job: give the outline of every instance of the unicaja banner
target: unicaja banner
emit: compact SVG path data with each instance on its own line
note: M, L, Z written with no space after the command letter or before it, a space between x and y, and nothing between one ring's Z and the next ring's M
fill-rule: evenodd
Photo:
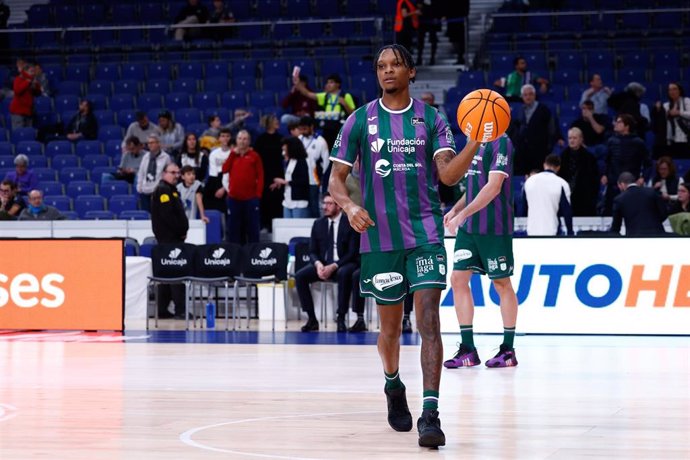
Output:
M124 304L124 247L122 239L9 239L0 241L0 329L65 330L123 330Z

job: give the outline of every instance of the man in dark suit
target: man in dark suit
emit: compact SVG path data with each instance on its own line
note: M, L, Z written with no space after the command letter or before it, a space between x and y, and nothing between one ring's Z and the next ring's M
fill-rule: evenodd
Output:
M330 194L326 193L323 199L323 216L315 221L312 228L310 243L310 264L299 270L295 275L296 285L302 308L308 315L309 319L302 328L302 332L318 331L319 324L315 316L313 298L310 290L310 284L317 281L336 280L338 288L338 301L337 328L338 332L347 332L345 318L348 311L350 297L353 290L352 277L353 273L359 266L358 258L359 234L352 229L347 218L343 218L343 213Z
M610 231L614 233L620 233L621 223L625 222L626 236L642 236L665 235L663 223L667 216L667 210L666 205L660 195L653 189L637 185L635 176L629 172L622 172L618 179L618 186L622 193L613 200L613 221Z

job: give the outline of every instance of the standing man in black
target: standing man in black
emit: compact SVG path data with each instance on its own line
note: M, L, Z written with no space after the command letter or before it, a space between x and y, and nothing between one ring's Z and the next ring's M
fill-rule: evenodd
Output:
M11 62L10 59L9 38L9 34L5 33L0 33L0 66L9 66ZM11 13L9 6L5 4L4 0L0 0L0 30L4 30L7 29L8 21Z
M308 315L309 319L302 328L302 332L319 331L319 323L315 316L313 299L310 289L310 284L317 281L336 280L338 287L338 301L337 332L347 332L347 326L345 320L349 306L350 297L353 291L353 273L358 267L359 234L353 230L347 217L343 217L342 211L330 194L326 193L323 199L323 216L315 221L312 228L310 243L310 263L295 274L296 286L302 308Z
M455 0L451 2L444 2L443 8L447 21L447 27L446 34L453 47L457 57L455 64L463 65L466 64L464 56L466 45L466 23L470 8L470 0Z
M619 235L621 228L621 223L625 223L626 231L626 236L657 236L666 234L663 223L667 216L667 207L660 194L651 188L640 186L636 183L637 177L629 172L623 172L619 176L617 184L622 193L613 200L613 219L610 231Z
M183 204L177 191L176 185L180 176L180 167L174 163L169 163L164 168L162 177L151 198L151 217L153 232L159 244L181 243L185 241L189 227L188 219ZM175 307L174 318L179 319L184 319L186 294L184 285L174 285L160 284L158 288L158 308L159 318L170 318L174 316L167 310L169 302L173 300Z

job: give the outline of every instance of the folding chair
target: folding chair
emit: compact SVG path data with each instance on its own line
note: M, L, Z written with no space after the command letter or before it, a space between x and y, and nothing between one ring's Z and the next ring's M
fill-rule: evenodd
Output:
M156 287L161 284L181 284L185 286L185 329L189 330L189 288L193 274L195 246L187 243L173 243L169 244L157 244L151 248L152 270L152 276L148 277L149 281L149 287ZM158 309L157 302L158 296L156 292L155 296L156 302L154 319L155 317L154 327L158 328ZM147 331L149 327L149 316L147 311L146 325Z
M273 288L272 307L272 330L275 331L275 289L278 284L283 284L285 298L287 293L287 283L288 245L283 243L251 243L243 248L244 256L244 268L241 276L235 277L238 288L241 283L247 287L247 294L246 298L247 310L247 328L248 330L250 321L249 294L249 287L253 285L257 287L258 293L258 284L271 283ZM286 311L286 322L287 320L287 303L284 298L284 304Z
M211 287L223 287L225 291L225 329L229 331L229 309L228 292L231 286L233 287L233 329L236 323L236 304L238 297L238 287L234 277L241 274L242 262L242 250L241 245L230 243L200 245L196 247L194 262L195 266L194 275L191 279L192 293L192 301L194 305L194 285L204 286L209 286L209 300ZM200 295L204 292L200 288Z

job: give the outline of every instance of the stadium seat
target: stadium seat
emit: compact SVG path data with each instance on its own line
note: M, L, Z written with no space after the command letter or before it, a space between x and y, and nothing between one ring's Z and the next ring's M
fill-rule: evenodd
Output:
M57 171L52 168L44 167L36 167L32 169L34 173L38 178L39 182L44 181L57 181Z
M63 184L57 181L40 180L38 184L38 189L42 191L44 196L51 195L64 195L64 188Z
M136 121L136 111L129 109L124 109L117 112L117 121L119 126L126 130L130 124Z
M147 74L149 79L163 79L168 80L171 76L171 65L166 62L154 62L148 64L147 69Z
M114 112L125 109L135 109L134 94L122 93L114 93L109 100L109 105L110 109Z
M76 155L83 159L87 155L102 154L102 145L100 141L96 140L82 140L76 143L75 150Z
M14 168L14 156L10 155L0 155L0 168L5 169L10 168L10 169Z
M183 127L187 128L189 125L201 122L201 111L197 108L183 108L175 110L175 115L174 117L176 122L180 123ZM211 107L215 107L215 105L209 105Z
M79 167L66 167L59 170L59 180L64 184L68 184L74 180L81 180L85 181L88 180L88 172L85 168Z
M183 62L177 65L177 78L180 79L185 78L197 80L204 78L204 64L201 62Z
M66 195L74 199L81 195L94 195L96 192L96 187L94 183L90 181L77 180L73 180L68 183L66 189Z
M76 211L80 218L84 218L87 211L100 211L105 210L104 207L105 201L103 197L99 195L81 195L73 200L74 206L74 210Z
M144 91L148 93L156 93L164 95L170 92L170 83L168 79L153 78L148 80L144 85Z
M233 76L231 86L233 90L237 91L241 91L245 93L249 92L254 91L256 85L256 81L255 77L251 76Z
M128 195L130 192L130 185L127 181L117 180L107 181L100 184L99 191L104 198L108 199L115 195Z
M32 168L44 168L49 166L49 160L47 157L40 155L35 155L30 157L29 158L29 167Z
M34 98L34 106L35 112L40 114L47 113L51 112L53 110L52 103L52 98L44 96L39 96Z
M138 106L140 110L147 110L152 107L162 107L163 103L163 99L160 93L150 92L140 94L137 99Z
M89 83L88 90L88 94L100 94L106 96L110 96L113 89L113 85L111 81L105 80L93 80Z
M229 89L229 79L226 77L215 77L215 76L205 80L203 85L204 87L204 91L211 93L221 94L225 92Z
M11 143L7 141L0 141L0 155L9 156L13 155L14 153L14 149L12 143Z
M79 96L72 93L70 94L60 94L54 97L53 103L55 111L59 113L63 113L67 112L76 113L78 109L79 101Z
M73 155L73 146L72 142L64 140L49 141L45 148L45 155L50 157L54 157L58 155Z
M103 174L113 174L117 171L117 167L113 166L95 166L90 172L90 176L94 182L99 183L101 182ZM117 163L119 165L119 159Z
M75 211L69 210L60 210L61 214L64 216L66 220L79 220L79 216Z
M110 211L106 210L91 210L84 213L83 219L88 220L115 220L116 215Z
M109 198L108 203L108 209L114 213L119 215L123 211L132 211L137 210L138 204L137 196L132 195L113 195Z
M106 155L102 154L87 154L82 157L81 164L85 169L91 170L96 167L102 166L105 167L110 166L110 157Z
M149 220L150 216L149 212L144 210L130 210L128 211L126 210L119 213L118 218L124 220Z
M191 104L190 103L190 99L188 94L184 92L176 92L167 94L164 99L165 103L165 107L170 110L175 110L185 108L189 108Z
M118 155L121 155L122 151L122 147L121 146L122 142L122 138L118 139L115 139L108 141L104 144L104 154L112 158Z
M52 157L51 165L54 169L59 170L66 167L79 167L79 157L73 154L57 154Z
M197 92L199 88L198 80L191 78L180 78L171 82L171 91L174 93L185 93L192 94Z
M146 68L143 64L130 62L128 63L123 63L121 66L121 75L123 79L131 80L136 81L141 81L145 80L146 76Z
M36 139L37 131L35 128L29 127L23 127L21 128L17 128L12 130L10 135L10 139L12 143L17 144L23 141L33 141ZM23 153L22 151L17 153Z
M48 205L52 206L56 208L62 212L71 211L72 207L72 201L70 197L61 194L59 195L44 195L43 202Z
M244 107L247 105L246 94L244 91L238 91L229 91L222 94L221 99L221 107L227 108L229 110L233 110L239 107ZM222 120L226 122L231 120Z
M200 109L204 109L210 107L217 107L219 102L218 92L199 92L193 95L193 107Z
M99 132L98 137L99 141L104 142L104 143L110 140L117 140L121 142L124 136L124 132L122 128L118 125L104 125L99 128Z

